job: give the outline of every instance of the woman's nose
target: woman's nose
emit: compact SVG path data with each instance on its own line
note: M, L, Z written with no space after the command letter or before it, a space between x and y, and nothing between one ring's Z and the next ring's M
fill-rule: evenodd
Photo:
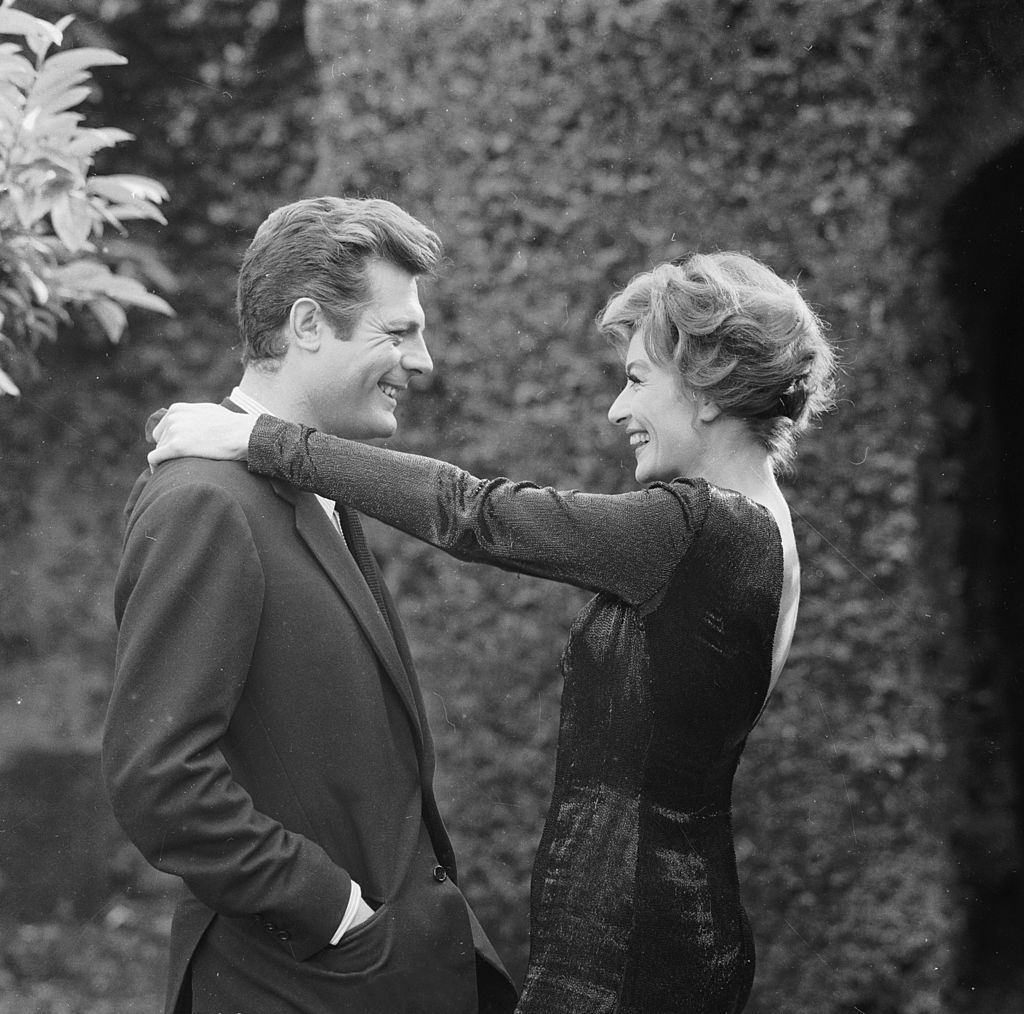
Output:
M608 410L608 419L614 425L620 425L624 423L628 417L629 413L626 407L626 399L627 389L623 388Z

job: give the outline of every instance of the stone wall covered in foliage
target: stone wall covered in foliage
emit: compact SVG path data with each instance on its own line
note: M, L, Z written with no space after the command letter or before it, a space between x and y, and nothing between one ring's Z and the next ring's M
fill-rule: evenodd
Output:
M933 670L934 644L948 628L947 602L925 578L924 469L938 437L929 388L941 339L920 329L938 298L927 167L918 155L919 134L934 129L932 90L949 50L952 19L928 4L713 2L424 3L337 5L313 0L306 29L321 70L319 189L386 194L435 226L447 242L449 264L427 296L438 371L403 424L402 446L446 455L472 469L600 490L629 487L629 456L603 417L617 384L617 364L595 337L594 315L611 292L649 264L693 249L744 248L798 281L832 325L846 366L839 410L808 440L789 489L804 565L803 619L788 672L750 745L737 783L736 828L743 884L760 951L754 1011L936 1011L953 1002L958 880L947 850L944 823L955 795L945 764L944 696L955 685ZM380 547L411 616L424 678L433 692L450 822L462 848L468 888L518 970L525 956L525 866L546 804L558 687L555 664L573 593L452 564L386 535Z

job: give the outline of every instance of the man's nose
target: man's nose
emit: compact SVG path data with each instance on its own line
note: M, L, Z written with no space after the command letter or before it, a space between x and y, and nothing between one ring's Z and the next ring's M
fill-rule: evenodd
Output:
M433 362L428 350L423 335L403 343L401 365L406 371L424 376L428 376L433 371Z

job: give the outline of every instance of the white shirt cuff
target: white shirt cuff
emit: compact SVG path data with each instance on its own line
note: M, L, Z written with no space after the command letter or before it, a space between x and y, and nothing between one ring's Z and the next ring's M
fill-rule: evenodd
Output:
M340 941L345 933L351 925L357 913L359 904L362 898L361 889L358 883L353 880L352 882L350 898L345 912L341 922L330 942L331 946L336 946Z

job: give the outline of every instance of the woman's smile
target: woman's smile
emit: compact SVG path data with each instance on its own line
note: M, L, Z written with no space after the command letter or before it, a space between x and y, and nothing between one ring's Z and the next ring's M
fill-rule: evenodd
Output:
M640 333L635 333L631 341L626 356L626 384L609 410L608 417L613 424L624 426L628 441L637 461L635 476L637 482L669 481L679 476L692 475L699 466L702 447L700 436L695 428L696 402L683 387L677 370L650 359Z

